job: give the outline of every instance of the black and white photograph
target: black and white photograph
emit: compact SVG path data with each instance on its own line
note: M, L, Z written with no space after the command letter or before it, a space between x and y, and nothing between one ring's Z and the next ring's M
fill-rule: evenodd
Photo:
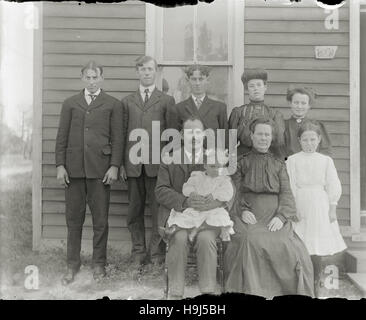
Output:
M265 301L291 295L319 301L335 298L360 301L366 294L366 0L347 0L332 4L315 0L207 0L182 3L127 0L113 3L0 1L0 300L155 300L195 301L185 299L206 296L213 303L178 310L142 306L137 313L141 316L161 315L165 318L188 312L196 316L225 314L226 300L220 304L220 296L259 296Z

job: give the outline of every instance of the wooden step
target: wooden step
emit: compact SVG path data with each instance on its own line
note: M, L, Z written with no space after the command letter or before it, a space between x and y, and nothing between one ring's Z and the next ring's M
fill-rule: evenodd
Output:
M365 214L361 214L361 227L364 228L366 227L366 215Z
M361 292L363 297L365 298L366 296L366 273L347 273L347 275L350 280Z
M366 250L348 250L346 253L346 268L347 272L352 273L366 273Z

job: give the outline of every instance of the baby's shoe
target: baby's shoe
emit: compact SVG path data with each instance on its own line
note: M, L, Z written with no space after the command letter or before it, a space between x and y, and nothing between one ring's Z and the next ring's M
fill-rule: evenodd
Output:
M220 236L220 237L222 240L223 241L229 241L231 240L230 233L228 230L222 230Z
M192 229L190 233L188 235L188 239L192 245L198 233L198 229L197 228L193 228L195 229Z
M163 228L165 227L159 227L163 232L163 242L164 240L167 244L168 243L173 235L177 230L177 227L174 225L169 227Z

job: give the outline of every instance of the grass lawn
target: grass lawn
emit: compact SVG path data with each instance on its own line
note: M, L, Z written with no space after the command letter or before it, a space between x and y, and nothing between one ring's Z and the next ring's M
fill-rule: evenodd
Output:
M76 277L75 282L65 288L60 282L61 277L66 268L65 257L65 246L55 248L39 253L32 251L31 188L31 173L28 163L20 161L19 170L14 170L14 161L19 161L18 157L1 162L2 166L0 178L0 235L1 239L0 250L0 298L5 299L97 299L106 296L112 299L159 299L163 298L164 280L164 272L163 268L147 266L139 273L128 261L128 256L112 248L108 249L108 264L107 268L108 276L100 283L93 282L91 267L91 255L82 255L83 264L80 271ZM361 298L360 292L348 281L343 276L340 280L340 289L335 291L333 296L355 299ZM38 266L39 273L39 290L27 290L23 284L26 278L25 268L30 265ZM186 296L194 296L198 294L195 272L191 272L187 278Z

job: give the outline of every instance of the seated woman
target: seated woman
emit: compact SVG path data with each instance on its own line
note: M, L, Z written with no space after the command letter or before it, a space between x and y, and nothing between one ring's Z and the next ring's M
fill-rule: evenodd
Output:
M272 298L273 296L295 294L314 296L313 266L310 257L303 243L293 231L290 219L296 221L296 207L290 187L289 180L284 162L275 158L268 150L272 140L273 123L271 119L259 118L250 123L251 137L253 146L252 150L239 159L237 170L233 177L237 190L237 196L236 201L231 212L235 231L225 253L225 288L227 292L238 292Z

